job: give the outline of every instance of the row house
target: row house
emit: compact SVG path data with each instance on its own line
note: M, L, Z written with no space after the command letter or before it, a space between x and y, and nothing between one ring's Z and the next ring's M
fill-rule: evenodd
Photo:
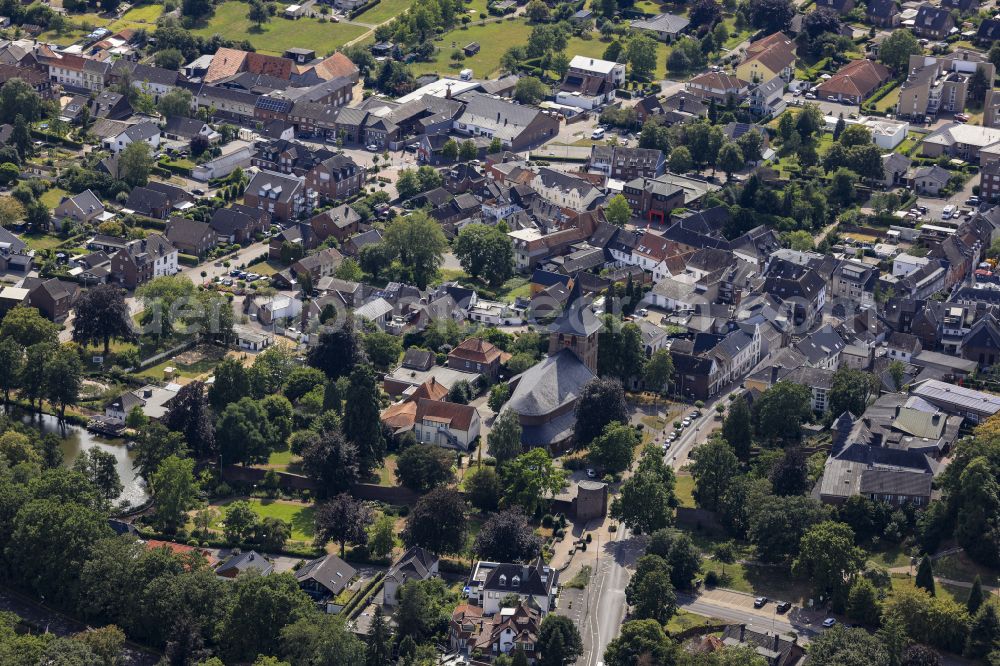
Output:
M73 54L62 54L47 59L49 78L52 83L57 83L67 89L81 91L100 92L105 88L112 67L110 63L86 58Z
M686 267L684 255L680 254L676 245L662 236L646 231L637 241L634 247L628 264L637 266L652 273L655 284L669 277L683 273Z
M315 192L324 200L333 200L342 199L355 195L360 191L366 172L361 168L348 156L340 154L329 157L316 164L305 176L306 187Z
M269 171L261 170L253 177L244 193L244 205L266 211L275 222L287 223L311 212L316 204L316 195L307 193L303 178Z
M140 285L158 277L173 275L178 272L178 251L163 234L153 233L142 239L131 241L112 256L110 270L112 279L128 289L133 290Z
M593 208L603 197L601 190L586 180L546 167L541 167L530 184L532 188L542 198L560 207L578 211L584 211Z
M653 178L639 177L626 183L623 188L623 195L629 204L633 216L652 222L657 221L661 224L665 224L670 217L672 211L676 208L682 207L685 202L685 189L673 182L669 175Z
M607 177L627 182L640 178L656 178L664 173L666 160L663 152L657 149L649 149L633 147L595 145L592 148L589 164L589 169L593 172L599 172Z

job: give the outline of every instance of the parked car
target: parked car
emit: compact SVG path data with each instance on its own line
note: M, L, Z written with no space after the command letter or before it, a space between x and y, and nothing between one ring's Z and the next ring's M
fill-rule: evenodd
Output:
M964 113L954 113L954 119L958 122L964 123L969 121L970 117Z
M592 468L587 468L586 473L587 477L592 479L597 477L596 471Z
M644 317L648 315L649 312L647 308L642 308L637 311L638 316Z
M827 618L822 622L822 626L826 628L830 628L836 625L837 621L836 619L832 618Z
M816 100L816 96L813 92L809 92L805 94L805 98L811 100Z
M780 613L784 613L791 609L791 603L786 601L780 601L776 603L776 610Z
M592 132L591 137L592 140L599 140L604 138L605 134L605 130L602 128L597 128Z
M972 196L966 200L965 204L972 206L978 206L980 203L980 196Z
M691 425L691 420L688 418L684 418L681 423L682 427L687 427Z
M376 152L380 149L379 148L376 144L370 144L366 146L366 149L371 152Z
M766 596L755 597L754 604L754 608L761 608L767 604L768 600Z

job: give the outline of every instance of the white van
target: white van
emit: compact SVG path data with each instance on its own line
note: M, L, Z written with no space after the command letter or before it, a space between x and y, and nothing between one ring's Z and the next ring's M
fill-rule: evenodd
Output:
M942 214L942 219L947 220L951 218L954 214L955 210L955 205L948 205L943 208Z
M460 80L464 81L468 81L472 79L473 75L473 69L462 69L459 75Z
M597 128L592 132L591 139L594 140L599 140L604 138L605 134L605 130L602 128Z

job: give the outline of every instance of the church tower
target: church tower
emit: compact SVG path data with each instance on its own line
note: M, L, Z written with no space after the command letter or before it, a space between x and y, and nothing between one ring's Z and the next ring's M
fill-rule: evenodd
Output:
M584 297L578 281L575 281L563 310L550 327L549 356L568 348L582 363L596 375L597 371L598 336L601 324L598 318L591 309L589 299Z

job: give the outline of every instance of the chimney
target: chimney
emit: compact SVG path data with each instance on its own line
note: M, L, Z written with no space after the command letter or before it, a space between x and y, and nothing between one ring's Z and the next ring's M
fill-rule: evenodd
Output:
M452 85L453 84L449 83L446 86L446 99L450 100L451 98L452 100Z

